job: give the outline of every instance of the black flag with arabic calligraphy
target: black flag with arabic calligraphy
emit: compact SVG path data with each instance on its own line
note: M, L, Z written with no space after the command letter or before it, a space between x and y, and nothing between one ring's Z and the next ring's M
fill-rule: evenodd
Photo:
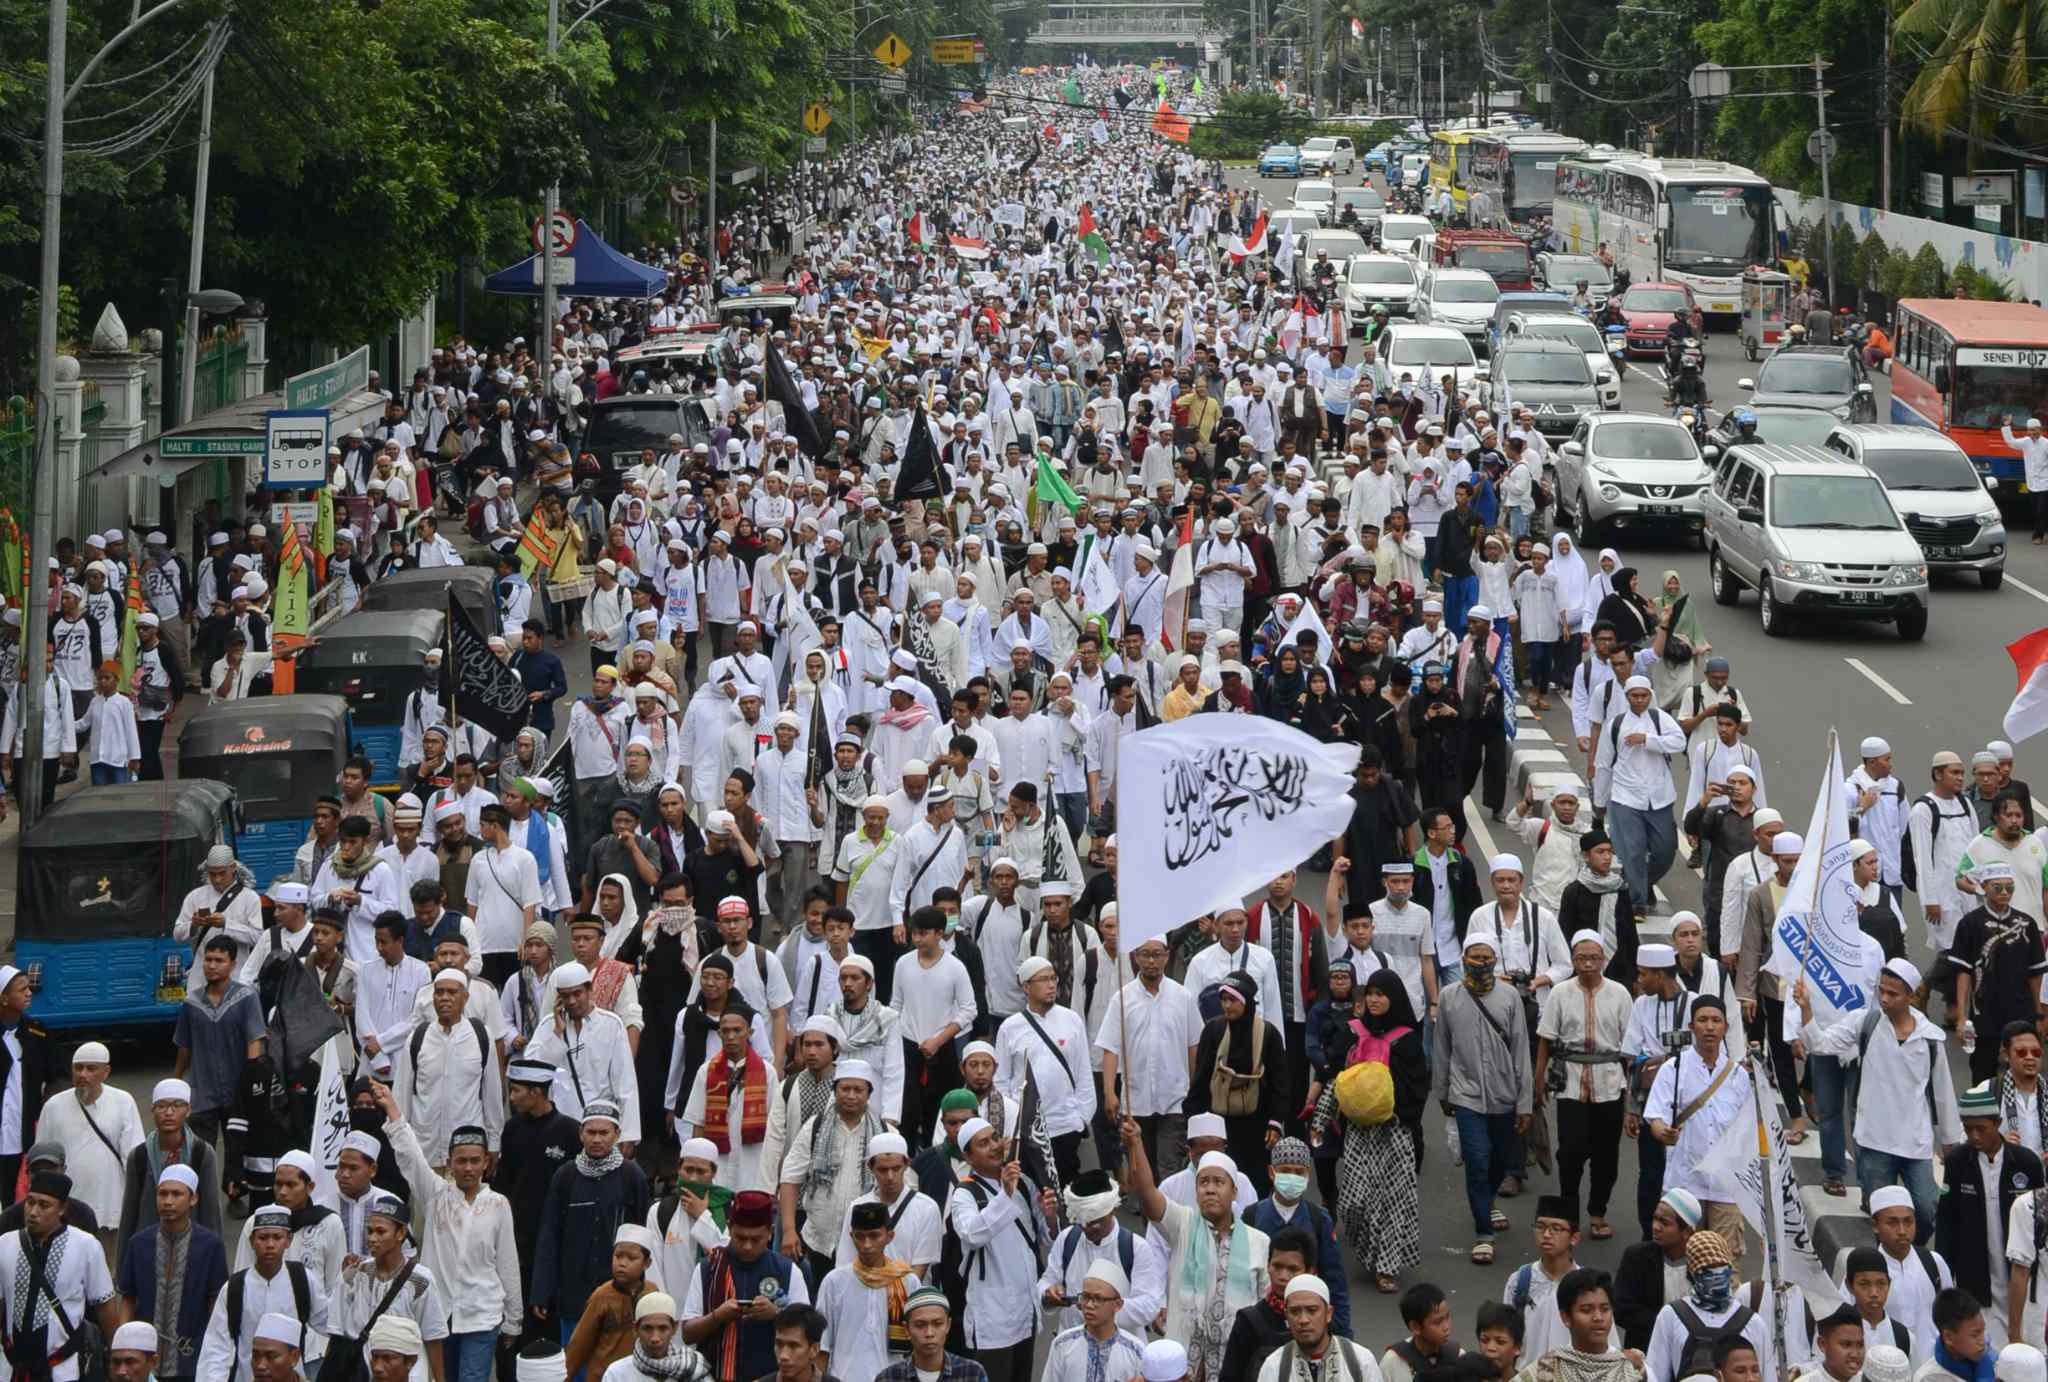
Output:
M498 739L509 743L528 722L529 707L524 681L516 668L500 660L470 616L451 598L447 604L445 694L452 702L452 712L463 719L482 726Z

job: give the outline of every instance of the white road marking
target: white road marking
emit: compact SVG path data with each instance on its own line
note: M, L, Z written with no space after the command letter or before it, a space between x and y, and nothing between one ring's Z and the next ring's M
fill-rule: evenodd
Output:
M2048 605L2048 594L2022 581L2008 572L2004 583L2013 587L2040 602Z
M1897 688L1859 659L1854 657L1845 657L1844 661L1900 706L1911 706L1913 702Z

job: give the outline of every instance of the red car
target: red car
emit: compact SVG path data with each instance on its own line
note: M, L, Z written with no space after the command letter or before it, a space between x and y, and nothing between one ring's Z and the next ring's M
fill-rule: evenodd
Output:
M1691 313L1695 307L1694 295L1686 284L1672 282L1633 283L1619 301L1618 309L1626 325L1625 352L1629 355L1662 356L1668 327L1680 313Z

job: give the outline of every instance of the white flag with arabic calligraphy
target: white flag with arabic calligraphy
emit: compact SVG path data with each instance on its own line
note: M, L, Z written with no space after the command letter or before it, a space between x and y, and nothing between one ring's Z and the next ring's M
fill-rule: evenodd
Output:
M1118 746L1119 924L1123 947L1132 948L1224 903L1236 904L1279 872L1295 866L1343 831L1352 815L1351 785L1360 750L1356 744L1325 744L1279 721L1257 716L1203 713L1124 737Z

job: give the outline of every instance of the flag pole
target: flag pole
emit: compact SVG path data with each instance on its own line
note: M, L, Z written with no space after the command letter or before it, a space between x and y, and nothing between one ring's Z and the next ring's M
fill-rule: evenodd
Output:
M1827 834L1831 820L1833 797L1837 789L1835 769L1839 766L1838 730L1831 726L1828 744L1828 761L1830 770L1826 776L1822 803L1820 840L1818 846L1807 846L1814 856L1806 921L1802 928L1801 981L1811 967L1813 951L1813 928L1820 909L1819 897L1824 860L1828 842Z
M1744 1066L1750 1077L1760 1165L1760 1198L1764 1222L1762 1230L1766 1272L1773 1296L1773 1338L1780 1382L1789 1382L1791 1374L1786 1349L1786 1310L1781 1258L1778 1249L1777 1187L1771 1146L1753 1056L1745 1055Z

